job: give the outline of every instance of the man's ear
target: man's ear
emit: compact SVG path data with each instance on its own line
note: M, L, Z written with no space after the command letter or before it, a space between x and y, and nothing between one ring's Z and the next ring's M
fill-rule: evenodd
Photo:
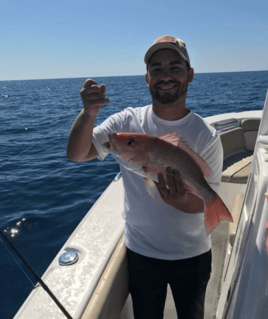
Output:
M191 83L193 81L194 77L194 70L195 69L191 68L190 69L188 72L188 83Z
M148 87L149 85L149 77L148 73L145 74L145 78L147 85Z

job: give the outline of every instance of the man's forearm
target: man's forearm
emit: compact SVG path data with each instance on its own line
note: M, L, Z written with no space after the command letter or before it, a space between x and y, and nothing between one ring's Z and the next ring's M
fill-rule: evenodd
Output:
M68 140L67 147L67 155L70 160L82 162L88 160L88 156L92 146L92 134L95 122L96 115L94 116L90 115L82 109L82 110L77 117L71 128Z

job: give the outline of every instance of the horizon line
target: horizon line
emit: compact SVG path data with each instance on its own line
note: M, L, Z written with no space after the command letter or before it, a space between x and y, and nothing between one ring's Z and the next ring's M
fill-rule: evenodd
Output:
M45 80L54 80L73 79L84 79L91 78L118 77L127 77L144 76L144 74L140 74L142 75L110 75L104 76L106 75L100 76L96 76L86 77L82 76L72 77L61 77L49 78L23 79L14 79L0 80L0 82L15 81L26 81ZM237 73L256 72L267 72L268 70L249 70L245 71L228 71L222 72L224 71L212 72L196 72L195 75L198 74L213 74L232 73Z

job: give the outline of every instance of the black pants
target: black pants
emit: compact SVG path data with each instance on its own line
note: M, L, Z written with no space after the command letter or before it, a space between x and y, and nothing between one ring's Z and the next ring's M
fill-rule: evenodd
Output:
M129 277L129 288L132 298L135 319L162 319L163 317L165 302L167 291L167 285L169 284L171 288L177 312L178 319L204 319L204 303L206 288L210 277L212 256L211 251L192 258L180 260L162 260L146 257L127 249Z

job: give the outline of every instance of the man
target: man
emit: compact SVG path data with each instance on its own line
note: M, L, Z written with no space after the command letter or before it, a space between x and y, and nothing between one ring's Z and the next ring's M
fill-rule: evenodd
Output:
M204 225L203 201L184 189L179 173L173 171L170 166L165 170L170 173L166 184L162 174L158 175L159 181L156 185L159 192L154 199L147 192L142 178L120 166L125 190L125 206L123 216L125 220L125 241L127 249L129 276L129 288L132 296L135 319L162 319L168 283L170 285L175 302L178 318L188 319L192 318L199 319L204 317L204 301L206 288L211 272L211 242ZM107 154L107 149L101 145L108 141L108 134L116 132L138 132L157 136L174 132L181 135L191 148L207 161L213 172L208 182L215 191L219 189L222 167L223 152L220 140L215 129L203 121L203 119L186 108L187 85L193 81L194 72L191 66L185 43L181 40L170 36L164 36L157 39L144 56L147 67L146 82L152 96L152 105L135 108L129 108L111 116L100 125L94 128L95 119L101 106L111 101L105 97L105 85L98 86L96 82L90 79L83 84L81 94L84 107L72 126L67 147L68 158L75 161L86 161L97 157L102 160Z

